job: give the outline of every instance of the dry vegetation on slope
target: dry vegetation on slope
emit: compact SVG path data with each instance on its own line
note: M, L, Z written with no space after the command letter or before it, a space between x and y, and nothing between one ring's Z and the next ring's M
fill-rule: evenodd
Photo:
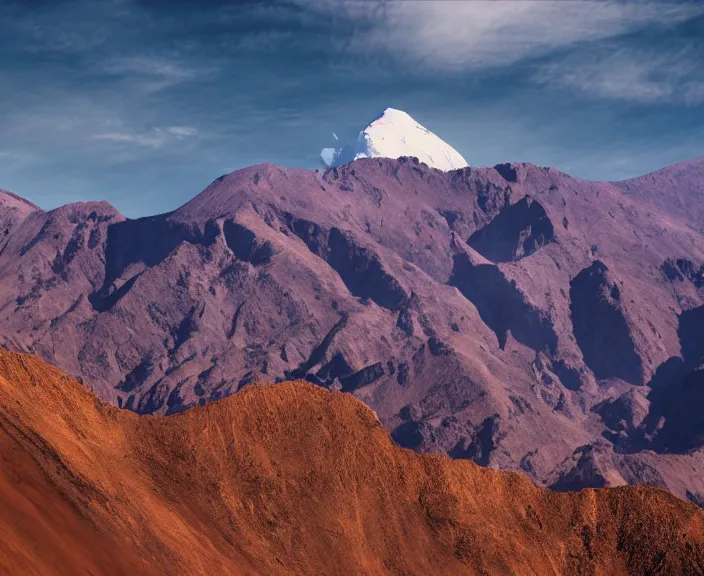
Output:
M0 352L0 574L406 574L565 574L702 574L704 570L704 516L695 506L654 488L630 487L559 494L534 487L524 476L480 468L468 461L452 461L443 456L420 455L396 446L371 411L352 396L301 383L247 388L235 396L170 417L140 416L105 405L74 381L34 357Z

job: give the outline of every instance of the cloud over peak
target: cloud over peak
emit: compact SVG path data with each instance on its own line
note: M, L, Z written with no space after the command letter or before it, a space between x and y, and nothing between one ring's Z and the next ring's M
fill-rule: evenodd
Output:
M479 0L460 2L454 0L376 1L362 2L351 0L296 0L308 9L337 13L358 22L359 28L348 48L356 51L370 53L386 53L406 62L448 71L502 65L545 54L553 50L572 46L581 42L607 39L652 25L664 26L680 22L704 13L704 4L691 2L616 1L608 0L526 0L518 2L502 2L494 0Z

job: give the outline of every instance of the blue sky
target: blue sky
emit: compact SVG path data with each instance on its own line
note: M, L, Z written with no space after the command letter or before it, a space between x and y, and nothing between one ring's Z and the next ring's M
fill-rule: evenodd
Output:
M459 150L472 165L491 165L507 161L528 161L556 167L580 177L621 180L682 160L704 155L704 2L414 0L378 2L374 0L292 0L276 2L188 2L184 0L0 0L0 185L49 209L71 201L106 199L130 218L167 211L184 203L220 175L251 164L266 161L286 166L317 167L319 149L333 144L332 133L350 138L388 106L402 109Z

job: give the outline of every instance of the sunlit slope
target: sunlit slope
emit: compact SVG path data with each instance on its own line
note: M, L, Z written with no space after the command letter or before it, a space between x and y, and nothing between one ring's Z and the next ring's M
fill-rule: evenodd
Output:
M485 574L701 574L704 569L704 519L698 508L657 489L634 487L560 494L536 488L523 476L480 468L470 462L417 454L394 445L372 411L350 395L332 392L301 382L246 388L235 396L170 417L140 416L105 405L74 381L34 357L1 352L0 365L0 573L5 574Z

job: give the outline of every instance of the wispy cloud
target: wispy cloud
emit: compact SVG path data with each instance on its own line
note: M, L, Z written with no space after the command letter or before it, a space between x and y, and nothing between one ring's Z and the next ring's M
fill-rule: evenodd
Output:
M26 152L18 150L0 150L0 161L5 166L9 165L14 167L25 166L31 161L31 155Z
M19 40L17 44L20 50L33 53L48 51L69 54L85 53L102 46L122 30L133 15L134 4L128 0L104 0L97 2L90 0L71 0L67 2L27 3L10 3L0 7L0 30Z
M140 55L127 57L112 58L100 63L95 69L95 73L126 78L138 83L146 92L153 92L186 82L193 81L214 75L218 70L216 66L191 65L178 59L159 56L149 56Z
M149 57L141 56L117 58L107 61L104 70L107 72L117 74L123 74L127 73L151 76L157 76L174 81L178 81L189 80L203 73L195 68L189 68L184 66L177 62L161 57Z
M358 24L357 34L345 48L369 54L387 53L409 64L421 65L438 70L454 70L488 67L511 63L583 42L606 39L652 25L666 25L676 23L704 13L702 2L676 2L589 0L535 0L513 1L479 0L462 2L453 0L378 1L334 0L296 0L310 10L326 11L344 15Z
M696 106L654 106L664 102L704 104L704 92L695 23L680 24L704 13L703 0L385 0L224 0L196 3L155 0L48 0L0 2L0 184L47 203L105 196L141 215L187 198L211 177L260 160L299 166L317 163L318 140L325 142L333 129L352 134L386 105L403 107L453 144L475 165L522 159L574 170L579 175L603 178L624 177L700 152L704 125ZM629 102L649 103L648 122L642 122L642 111ZM139 189L161 190L153 195L139 194Z
M198 130L192 127L184 126L169 126L165 127L156 127L149 130L139 131L116 131L97 134L93 137L96 139L122 144L133 145L155 149L159 149L173 142L195 137L198 135Z
M202 136L193 117L187 120L179 105L178 95L159 93L165 89L195 82L218 73L217 66L177 48L171 28L181 25L170 20L162 26L135 0L65 0L28 5L0 3L0 82L5 90L0 95L0 139L11 143L1 157L4 166L28 159L27 150L35 162L50 162L62 155L102 154L103 162L118 164L137 149L141 158L154 151L179 151L178 142L197 142Z
M163 129L166 133L178 139L182 139L192 137L198 135L198 130L192 127L182 126L171 126Z
M704 102L704 70L697 55L685 50L676 52L671 50L662 51L627 49L614 50L605 48L584 54L572 55L542 66L535 76L535 80L544 85L557 85L578 91L593 97L629 101L641 103L673 102L694 105Z

